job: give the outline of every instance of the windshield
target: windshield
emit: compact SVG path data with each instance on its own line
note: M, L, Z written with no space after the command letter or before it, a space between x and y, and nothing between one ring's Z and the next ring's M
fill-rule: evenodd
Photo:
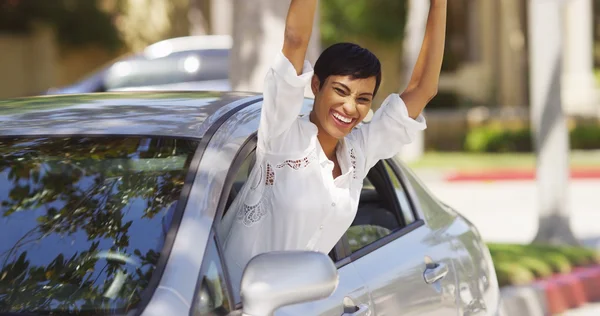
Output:
M197 141L167 138L127 137L42 137L38 138L0 138L0 312L31 312L82 313L95 315L124 313L135 308L155 271L174 211L179 201L190 162L198 145Z

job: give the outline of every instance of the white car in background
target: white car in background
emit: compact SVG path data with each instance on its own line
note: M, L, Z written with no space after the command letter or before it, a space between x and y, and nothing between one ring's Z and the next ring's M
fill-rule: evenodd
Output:
M228 75L229 69L229 57L232 44L232 37L225 35L208 35L206 36L190 36L174 38L158 42L149 46L140 53L125 56L111 63L81 80L69 86L49 89L45 94L69 94L90 93L114 91L156 91L160 90L173 91L231 91Z

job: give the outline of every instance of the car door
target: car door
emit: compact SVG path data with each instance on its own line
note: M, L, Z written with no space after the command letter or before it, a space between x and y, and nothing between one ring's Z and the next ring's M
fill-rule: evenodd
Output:
M275 312L275 316L309 315L322 316L339 316L348 311L355 312L360 308L366 312L369 308L369 294L364 282L358 274L354 265L350 263L348 258L344 258L340 255L344 252L339 245L330 254L338 269L339 283L336 289L332 295L326 299L285 307ZM256 141L252 136L238 154L229 173L228 179L225 185L224 194L220 197L223 201L223 210L217 213L217 218L221 218L224 213L228 208L247 181L251 169L254 165L254 153ZM239 293L231 293L237 310L243 308ZM228 264L224 262L225 267Z
M457 315L458 311L456 300L456 277L453 266L451 245L445 238L444 229L432 229L417 211L418 204L414 200L402 179L396 172L391 161L381 161L371 169L365 181L356 219L343 238L346 249L346 254L369 288L372 302L372 315L421 315L442 316Z

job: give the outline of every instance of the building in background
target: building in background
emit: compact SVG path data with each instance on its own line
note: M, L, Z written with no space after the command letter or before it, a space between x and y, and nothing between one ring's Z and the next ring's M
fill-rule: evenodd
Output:
M1 61L0 84L0 98L32 94L49 87L71 83L108 60L114 58L128 50L136 50L155 41L182 35L221 34L234 35L234 12L235 0L164 0L148 2L129 0L98 0L105 10L118 13L114 20L127 49L112 53L102 52L101 48L93 45L66 49L57 43L55 31L39 28L28 34L16 34L0 29L0 49L5 52ZM489 1L485 0L454 0L449 2L447 46L439 95L429 108L433 111L440 109L465 109L483 105L492 108L526 108L528 104L528 92L527 1L518 0ZM594 41L600 42L599 32L593 31L600 17L600 0L569 0L564 33L566 38L564 59L563 96L567 113L574 115L598 115L599 109L594 71ZM267 0L253 0L259 6Z

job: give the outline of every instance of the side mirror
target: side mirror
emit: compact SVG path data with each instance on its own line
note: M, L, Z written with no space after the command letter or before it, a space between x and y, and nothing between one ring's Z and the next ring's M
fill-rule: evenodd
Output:
M247 265L241 281L241 293L244 316L271 316L276 309L289 305L312 301L329 297L337 287L338 281L337 269L329 257L323 253L304 251L287 251L283 252L272 252L259 255L253 258Z

